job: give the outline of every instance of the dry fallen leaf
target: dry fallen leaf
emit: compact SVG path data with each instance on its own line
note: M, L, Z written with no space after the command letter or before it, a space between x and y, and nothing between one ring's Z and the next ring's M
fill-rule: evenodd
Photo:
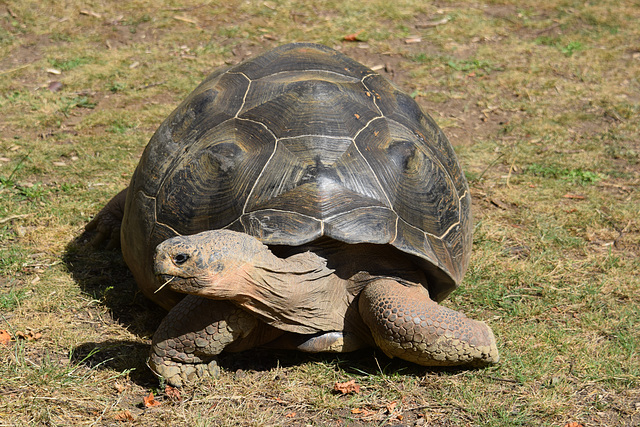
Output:
M351 380L343 383L340 383L336 382L334 386L334 391L339 392L343 394L356 393L360 393L360 387L357 383L356 385L355 378Z
M135 420L132 414L127 409L116 414L114 418L118 421L124 422L131 421L135 421Z
M564 427L584 427L584 425L580 423L576 422L568 422L570 423L566 423Z
M181 401L181 397L180 390L169 385L166 385L164 390L167 397L172 400Z
M360 415L364 418L366 417L370 417L376 414L377 414L377 412L368 410L367 409L353 408L351 411L351 413L356 415Z
M359 35L364 31L362 30L357 31L357 32L344 36L343 40L346 41L362 41L359 37Z
M296 412L292 412L287 414L284 416L287 418L292 418L296 417L297 413Z
M56 92L62 89L63 85L61 82L57 81L51 81L48 85L48 89L52 92Z
M150 392L148 396L144 397L143 400L144 406L148 408L155 407L161 405L161 403L155 400L154 396L152 392Z
M38 332L34 332L32 329L28 328L27 327L26 332L18 331L16 331L16 337L20 339L25 339L29 341L39 340L42 336L42 334Z
M393 411L394 411L397 405L397 403L396 401L392 401L386 405L386 409L390 415Z
M582 200L586 197L581 195L568 193L564 195L563 198L572 199Z
M9 345L9 344L11 340L11 335L5 330L0 330L0 344L5 345Z

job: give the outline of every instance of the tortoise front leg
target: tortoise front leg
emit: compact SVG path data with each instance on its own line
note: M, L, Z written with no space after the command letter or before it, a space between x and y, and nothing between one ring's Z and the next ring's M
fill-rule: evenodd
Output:
M426 289L420 286L406 286L390 279L379 279L367 285L361 293L359 300L359 311L364 321L369 327L376 343L388 356L401 358L425 366L442 366L461 365L480 366L498 362L499 358L495 339L491 330L485 323L473 320L458 312L442 306L431 300Z
M206 376L219 377L219 368L215 357L224 350L233 351L242 351L269 342L283 333L263 323L248 313L227 301L209 299L188 294L165 317L154 335L148 365L156 375L165 378L170 385L178 386Z

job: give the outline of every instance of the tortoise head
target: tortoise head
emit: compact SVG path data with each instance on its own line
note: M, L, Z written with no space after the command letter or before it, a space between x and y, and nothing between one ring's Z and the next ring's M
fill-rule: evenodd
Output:
M224 294L224 289L216 286L223 278L238 273L238 270L251 265L253 260L259 252L263 252L268 249L256 239L246 234L227 230L212 230L189 236L178 236L166 240L157 246L154 258L154 272L162 284L155 292L166 286L175 291L186 293L206 296L212 298L225 298L229 296Z

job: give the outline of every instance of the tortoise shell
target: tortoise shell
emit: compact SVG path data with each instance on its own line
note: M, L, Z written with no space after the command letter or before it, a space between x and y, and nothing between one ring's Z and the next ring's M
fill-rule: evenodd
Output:
M449 141L431 117L423 113L414 100L372 70L328 47L311 44L288 44L207 77L159 127L144 151L129 188L122 230L123 253L129 265L145 293L167 308L174 304L169 293L152 294L156 287L151 269L155 247L167 238L224 228L247 233L270 245L301 245L324 236L349 244L364 243L388 244L413 257L428 276L431 298L442 301L459 283L467 267L471 246L470 197L467 184Z

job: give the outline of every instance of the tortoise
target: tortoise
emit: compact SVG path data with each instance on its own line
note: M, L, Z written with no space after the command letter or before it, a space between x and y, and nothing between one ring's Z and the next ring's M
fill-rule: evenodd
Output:
M154 336L148 364L157 375L178 386L202 376L219 374L216 356L223 351L240 351L260 346L314 352L346 352L376 346L388 355L426 366L458 365L483 366L499 361L495 338L489 326L439 304L461 281L469 261L472 242L471 201L467 183L449 141L431 117L423 112L414 100L382 76L337 51L319 44L286 44L207 77L158 128L145 149L128 188L112 199L86 227L98 231L96 240L120 241L123 256L143 294L169 311Z

